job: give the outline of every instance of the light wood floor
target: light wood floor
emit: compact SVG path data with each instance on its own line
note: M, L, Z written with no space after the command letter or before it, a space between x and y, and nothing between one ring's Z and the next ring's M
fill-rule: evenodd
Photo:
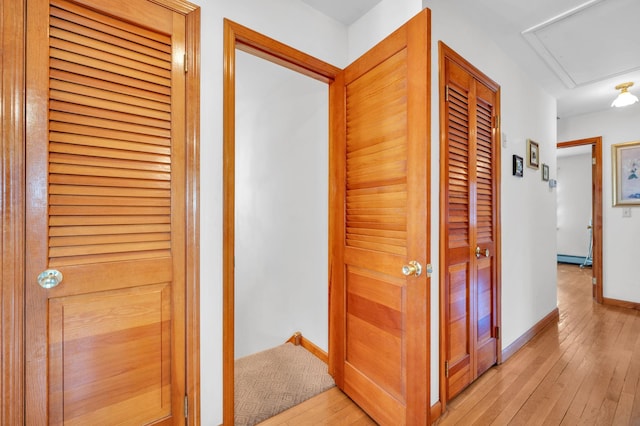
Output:
M455 399L449 402L446 413L435 423L440 426L460 425L640 425L640 312L636 310L598 305L591 301L591 270L569 265L560 265L558 269L558 303L560 318L558 324L548 327L502 365L492 368ZM269 420L261 425L370 425L375 423L341 392L335 388Z

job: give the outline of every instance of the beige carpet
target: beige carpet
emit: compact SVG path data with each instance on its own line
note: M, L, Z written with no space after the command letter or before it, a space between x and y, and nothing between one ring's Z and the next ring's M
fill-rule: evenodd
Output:
M334 381L327 371L327 365L301 346L295 346L289 342L275 348L235 360L235 426L242 426L254 425L296 405L334 386Z

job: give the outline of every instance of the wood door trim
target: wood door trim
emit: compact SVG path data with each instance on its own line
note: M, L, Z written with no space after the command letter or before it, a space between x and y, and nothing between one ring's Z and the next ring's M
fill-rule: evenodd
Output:
M506 348L502 352L502 360L505 361L507 360L536 336L543 331L550 325L559 322L559 309L556 307L548 314L530 328Z
M224 24L223 99L223 424L234 424L234 328L235 308L234 289L235 285L234 266L235 240L235 80L236 48L328 84L331 93L334 80L341 70L329 64L225 18ZM330 151L333 142L330 132Z
M186 386L185 390L188 399L187 420L188 425L201 425L200 374L200 254L200 212L199 208L200 190L200 90L201 12L200 8L189 5L189 9L184 12L186 16L186 89L185 93L186 109L185 125L186 129L185 169L186 186L185 190L186 204L185 212L186 254L185 266L186 270L185 284L186 294ZM177 7L185 4L172 1Z
M2 406L0 418L0 424L24 424L24 275L25 255L24 251L25 207L24 203L25 183L24 177L25 163L24 147L25 139L26 106L24 97L25 89L25 37L16 37L16 34L25 34L26 20L26 0L15 0L10 2L3 2L0 12L1 31L0 38L2 56L1 107L2 135L0 140L2 155L0 182L2 193L1 208L3 231L0 247L1 297L2 372L1 379L1 388Z
M24 392L24 290L26 285L24 275L25 256L24 247L25 214L24 195L26 191L24 177L26 160L24 150L25 144L26 102L24 96L26 84L25 79L25 38L14 36L26 32L26 0L15 0L2 5L1 12L2 31L0 38L2 45L2 162L3 173L0 177L0 184L2 188L2 209L3 239L0 247L2 283L1 293L2 361L2 381L1 385L2 409L0 417L0 424L24 424L25 397ZM186 16L186 48L188 72L186 76L186 183L185 193L186 213L186 313L186 390L189 403L188 424L200 424L199 274L199 159L200 51L200 8L180 0L152 0L162 6Z
M445 111L447 107L446 102L446 81L444 77L446 59L451 60L467 71L472 77L496 92L496 99L495 103L496 117L500 118L500 86L443 42L439 40L439 86L440 148L441 158L446 149L447 137L447 125ZM445 413L447 407L446 392L446 381L444 363L446 358L447 338L445 326L447 305L445 297L446 291L445 275L446 267L444 254L447 248L445 231L447 226L443 219L446 203L444 191L440 191L439 226L440 239L439 248L439 268L440 272L439 281L439 392L440 413ZM495 188L493 214L496 219L496 226L494 243L495 247L495 275L496 279L495 288L496 296L493 309L495 313L497 327L501 328L501 223L500 219L501 203L501 145L500 141L501 133L499 119L495 126L496 164L494 168L495 182ZM497 364L502 363L501 338L503 333L499 333L496 339ZM446 170L441 159L440 172L440 182L447 181Z
M602 260L603 250L603 211L602 176L603 172L602 155L602 136L562 142L557 143L558 148L592 145L592 154L595 159L595 164L592 169L592 199L593 253L592 272L596 282L594 298L597 303L607 303L603 296L603 264Z

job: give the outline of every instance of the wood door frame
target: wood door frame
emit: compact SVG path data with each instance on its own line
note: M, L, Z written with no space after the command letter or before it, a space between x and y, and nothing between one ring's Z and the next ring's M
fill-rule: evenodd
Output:
M224 25L223 142L223 352L223 424L233 425L234 421L234 366L235 356L234 352L235 334L234 328L235 314L235 281L234 264L235 242L235 81L236 49L240 50L328 84L330 90L336 76L340 69L232 21L225 19ZM333 137L330 130L329 145L331 146Z
M603 251L603 208L602 181L603 177L602 150L602 136L581 139L556 143L558 149L580 146L592 146L592 158L596 160L592 167L592 228L593 232L592 275L596 280L596 284L593 289L593 298L600 304L604 303L603 290L603 263L602 259Z
M25 191L25 156L24 152L26 113L25 99L26 45L25 37L16 37L15 34L25 34L26 24L26 0L16 0L2 3L0 7L1 31L0 39L2 68L0 88L1 92L1 107L2 134L1 138L2 164L0 168L1 208L3 230L0 251L2 260L0 264L1 282L0 296L1 300L1 360L2 364L0 424L24 424L24 319L25 219L24 197Z
M439 223L440 244L439 249L439 324L439 391L440 413L446 412L446 381L444 363L448 343L445 326L447 303L444 297L445 293L445 279L446 267L443 255L446 251L445 224L443 220L443 214L446 204L443 191L440 192ZM454 61L468 72L476 79L489 86L496 87L496 117L500 118L500 86L443 42L439 40L439 91L440 139L440 159L446 147L447 135L447 124L444 112L447 108L446 101L446 86L444 77L445 65L445 60L449 59ZM501 328L501 223L500 219L501 205L501 166L500 119L495 125L496 139L496 162L495 169L496 189L493 214L496 219L495 248L495 290L496 298L494 306L497 327ZM496 338L497 365L502 363L501 338L502 332ZM445 170L441 159L440 170L440 182L446 181Z
M0 396L2 400L0 416L0 424L24 424L25 395L24 378L25 367L24 350L25 298L24 291L27 281L24 276L26 259L25 246L25 168L27 160L25 154L25 130L27 107L25 93L26 52L25 37L16 37L16 34L26 35L26 10L27 0L13 0L0 5L2 57L2 77L0 89L2 94L2 135L0 148L2 155L0 182L2 193L1 217L4 231L0 247L1 263L0 315L2 368ZM200 112L200 7L178 0L151 0L167 8L185 16L187 68L185 93L186 99L185 119L186 135L185 165L186 173L185 201L186 205L185 297L186 311L186 387L188 402L188 424L200 424L200 338L199 309L199 164Z

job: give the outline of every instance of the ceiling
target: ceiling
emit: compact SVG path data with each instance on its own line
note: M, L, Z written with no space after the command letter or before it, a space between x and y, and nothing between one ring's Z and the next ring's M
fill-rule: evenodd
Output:
M365 14L383 0L300 0L319 11L327 15L348 26Z
M628 81L636 82L629 91L640 96L640 32L636 26L640 13L640 0L430 0L430 2L446 1L456 5L456 10L476 22L482 22L490 37L545 90L557 99L560 118L608 109L617 92L614 87L620 83ZM301 0L309 5L343 23L348 26L382 0Z

